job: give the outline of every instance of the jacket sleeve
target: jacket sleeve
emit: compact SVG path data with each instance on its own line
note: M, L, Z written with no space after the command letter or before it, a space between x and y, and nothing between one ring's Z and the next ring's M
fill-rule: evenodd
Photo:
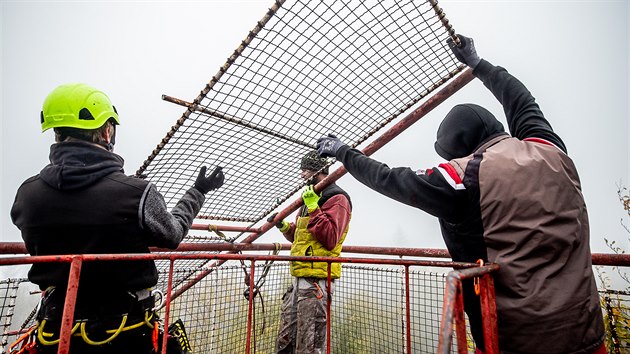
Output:
M406 167L390 168L386 165L368 157L359 151L343 145L338 151L336 157L353 177L370 188L384 195L400 202L420 209L432 215L452 222L460 219L464 212L463 206L467 205L467 193L462 184L457 184L449 173L440 167L424 170L414 171Z
M189 189L169 213L163 197L157 190L153 184L149 184L146 189L144 198L140 205L141 225L150 234L149 246L163 247L173 249L177 248L192 225L192 222L204 203L205 197L201 192L194 188Z
M338 194L327 200L322 206L311 213L307 227L311 234L329 251L335 248L349 224L351 214L349 200L342 194Z
M501 67L493 65L486 60L482 59L473 72L493 94L502 105L507 119L509 130L511 135L521 140L529 138L539 138L551 142L566 153L566 148L562 140L553 130L549 122L546 120L535 99L525 86L517 79Z

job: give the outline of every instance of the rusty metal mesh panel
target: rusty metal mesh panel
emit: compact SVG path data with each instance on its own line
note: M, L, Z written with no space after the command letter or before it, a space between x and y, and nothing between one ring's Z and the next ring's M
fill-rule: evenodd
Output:
M191 187L201 165L223 166L226 177L224 186L210 194L198 217L208 219L247 222L259 221L303 186L299 173L299 159L315 146L317 137L333 132L348 145L357 146L463 69L457 62L444 43L453 29L445 25L429 2L407 0L371 2L344 0L323 2L303 1L278 1L195 99L190 103L172 98L166 99L189 107L171 130L136 173L152 181L164 195L169 207L173 207L187 188Z
M26 279L18 279L11 278L0 281L0 322L2 326L2 337L0 345L2 354L6 352L7 345L12 337L10 334L16 303L17 294L20 284L26 281Z
M406 351L405 280L403 267L380 267L344 265L342 277L335 282L331 314L331 352L336 353L394 353ZM247 341L248 300L243 294L247 288L241 266L237 264L218 267L209 276L174 300L171 309L171 319L183 318L194 352L244 352ZM412 353L428 353L437 351L439 328L442 305L445 274L421 269L411 269L410 274L411 336ZM262 297L255 298L251 346L252 352L270 353L274 352L283 295L291 281L287 263L276 262L271 267L261 291ZM260 274L261 264L255 272Z
M15 279L8 279L0 282L0 302L1 306L0 313L0 321L2 324L3 333L1 345L3 349L3 353L8 341L8 334L12 321L15 305L15 301L20 281Z
M626 291L604 290L600 290L600 295L602 307L604 314L604 320L606 331L606 345L609 353L626 353L630 352L630 292Z

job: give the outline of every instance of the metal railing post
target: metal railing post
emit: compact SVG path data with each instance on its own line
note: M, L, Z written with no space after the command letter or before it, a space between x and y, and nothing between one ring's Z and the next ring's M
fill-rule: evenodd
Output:
M166 349L167 351L168 329L170 317L171 294L172 292L173 281L174 261L175 263L174 257L170 259L169 267L168 282L166 298L164 321L164 331L162 341L162 347L161 354L167 354Z
M406 341L407 353L410 354L412 353L411 342L411 320L410 297L410 290L409 269L409 265L405 265L405 306L406 328Z
M251 262L249 278L249 288L248 311L247 333L246 346L246 354L250 354L251 350L252 327L253 311L253 305L255 297L254 289L255 277L255 260L252 260Z
M494 286L494 282L491 274L485 274L480 277L480 298L485 349L484 354L499 354L497 319L496 304L496 300Z
M59 346L58 347L58 354L66 354L69 352L72 328L74 323L74 313L79 284L80 274L83 260L82 256L77 255L72 257L70 268L63 313L61 325Z
M459 278L455 286L457 286L455 308L455 328L457 339L457 349L459 354L468 354L466 335L466 328L464 312L463 293L462 281Z
M332 293L331 289L332 283L331 273L332 267L332 263L329 261L327 264L327 292L326 325L326 338L327 354L331 354L331 340L332 342L331 333L331 321L332 323L331 312Z

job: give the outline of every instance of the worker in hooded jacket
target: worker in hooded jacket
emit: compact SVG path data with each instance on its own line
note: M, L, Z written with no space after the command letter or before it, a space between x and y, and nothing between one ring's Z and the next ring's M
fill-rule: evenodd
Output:
M187 233L205 200L205 195L223 184L224 176L220 166L206 177L206 167L201 167L195 183L170 211L155 185L142 179L126 176L123 170L123 159L113 151L119 117L107 94L82 82L58 86L46 97L41 114L42 131L54 128L55 142L50 148L50 163L19 187L11 212L12 221L21 231L27 250L31 255L148 253L151 246L175 249ZM153 289L158 279L158 273L153 260L85 262L82 266L75 306L73 333L70 347L70 354L94 354L151 353L157 351L157 327ZM69 272L69 263L33 263L28 275L29 280L39 286L43 294L37 317L37 353L56 353L59 337Z
M450 38L448 43L457 59L469 66L503 106L510 134L506 133L503 126L489 111L475 104L460 104L451 109L438 128L435 149L439 155L449 161L432 168L415 171L405 167L392 168L366 156L330 135L319 139L317 145L319 154L339 160L351 175L370 188L389 197L438 217L443 237L452 259L461 262L475 262L479 259L498 264L500 269L494 276L498 320L499 346L502 353L605 353L603 320L592 268L589 241L589 221L577 171L562 140L554 131L531 94L523 84L503 68L478 57L472 39L459 35L460 45L456 46ZM474 293L472 284L466 280L464 287L465 307L478 353L484 350L479 299Z

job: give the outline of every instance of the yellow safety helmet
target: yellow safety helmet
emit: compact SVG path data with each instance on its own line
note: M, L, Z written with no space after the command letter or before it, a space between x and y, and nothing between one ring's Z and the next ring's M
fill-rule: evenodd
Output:
M71 83L61 85L54 89L46 98L43 104L41 115L42 133L50 128L63 127L67 127L90 130L99 128L110 119L114 120L116 124L120 124L118 114L107 95L101 91L83 83Z

